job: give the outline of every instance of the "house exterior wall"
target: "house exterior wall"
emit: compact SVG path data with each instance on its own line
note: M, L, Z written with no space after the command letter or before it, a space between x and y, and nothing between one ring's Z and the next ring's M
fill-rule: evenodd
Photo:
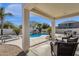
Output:
M79 22L75 22L73 23L67 23L59 24L57 28L59 29L63 29L74 28L79 28Z
M59 24L57 28L56 29L56 33L61 33L61 34L65 32L63 31L76 31L78 35L79 33L79 22L71 22L73 23L69 22L67 23L65 23Z
M79 33L79 28L71 28L69 29L56 29L56 33L63 34L65 30L66 31L76 31L78 35Z

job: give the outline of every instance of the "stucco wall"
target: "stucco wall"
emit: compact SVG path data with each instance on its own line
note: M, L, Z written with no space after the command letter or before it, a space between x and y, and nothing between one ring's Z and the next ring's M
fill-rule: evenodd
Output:
M3 32L3 34L15 34L15 31L14 33L12 29L4 29ZM0 30L0 35L1 33L1 28Z

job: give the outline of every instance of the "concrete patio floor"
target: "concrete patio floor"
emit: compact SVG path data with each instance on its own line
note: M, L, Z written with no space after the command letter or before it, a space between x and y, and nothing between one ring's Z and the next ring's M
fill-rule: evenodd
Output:
M51 52L49 43L51 42L49 41L43 43L30 48L29 53L26 55L31 56L51 56L51 53L49 52Z
M50 43L50 41L47 41L45 42L32 47L31 46L27 55L28 56L51 56ZM20 38L20 39L9 42L4 43L6 44L11 44L16 45L22 48L22 38ZM75 56L79 56L79 45L78 45L75 55ZM78 41L79 43L79 40Z
M36 46L30 48L29 53L26 55L31 56L51 56L50 43L49 45L50 41L47 41L47 42L40 44ZM79 45L78 45L75 55L75 56L79 56Z
M32 47L31 46L27 55L30 56L51 56L50 51L50 44L49 46L50 41L46 41L46 42L36 45ZM19 46L21 49L22 47L22 39L21 37L17 40L11 41L9 42L4 43L6 44L11 44ZM35 38L34 42L36 40ZM39 41L38 38L37 41ZM47 50L48 53L46 53ZM45 41L44 39L43 41ZM40 40L40 42L41 42L41 41ZM40 51L40 52L39 53L39 51Z

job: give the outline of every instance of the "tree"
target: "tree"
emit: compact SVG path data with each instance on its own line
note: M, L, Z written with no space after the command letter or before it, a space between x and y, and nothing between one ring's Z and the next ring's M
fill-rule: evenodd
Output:
M4 22L4 18L7 16L14 16L10 13L5 13L5 8L1 7L3 8L0 8L0 15L1 27L1 38L3 34L3 30ZM3 40L2 41L3 43Z
M42 27L44 29L48 29L46 28L51 27L47 24L43 24Z
M16 34L19 40L19 35L21 31L20 28L16 27L14 28L13 29L13 30Z
M37 27L40 28L41 28L42 24L37 24Z
M11 29L15 27L14 24L8 21L6 21L5 23L4 21L4 26L2 27L6 29L10 28L11 28Z
M52 39L51 32L52 32L52 28L50 27L48 27L47 30L48 33L50 38L48 39Z
M8 23L4 23L4 24L3 28L8 29L9 28L9 24Z
M51 27L48 27L47 30L48 33L51 33L52 29Z
M42 24L37 24L37 28L39 31L40 34L42 29Z

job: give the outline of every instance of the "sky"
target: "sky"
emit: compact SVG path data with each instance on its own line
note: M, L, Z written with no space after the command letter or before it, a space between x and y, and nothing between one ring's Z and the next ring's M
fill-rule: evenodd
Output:
M15 4L3 3L4 4L0 4L0 7L4 7L5 9L5 13L9 13L8 12L13 14L15 16L9 16L5 17L5 21L9 21L15 24L16 25L21 25L22 23L23 16L22 15L22 4ZM45 23L49 25L51 25L51 21L43 17L35 15L35 14L30 13L30 21L38 22L41 23ZM76 17L73 17L61 19L56 20L56 26L60 23L67 21L79 21L79 16L74 16Z
M21 25L22 23L23 16L22 15L22 5L20 4L0 4L0 7L4 7L5 9L5 13L12 13L13 15L14 16L9 16L5 17L5 21L9 21L16 25Z
M51 20L48 19L40 16L36 16L35 14L30 14L30 20L33 21L40 22L41 23L45 23L51 26ZM56 20L56 26L58 26L58 24L59 24L66 21L79 21L79 16L73 16L75 17L65 18Z

